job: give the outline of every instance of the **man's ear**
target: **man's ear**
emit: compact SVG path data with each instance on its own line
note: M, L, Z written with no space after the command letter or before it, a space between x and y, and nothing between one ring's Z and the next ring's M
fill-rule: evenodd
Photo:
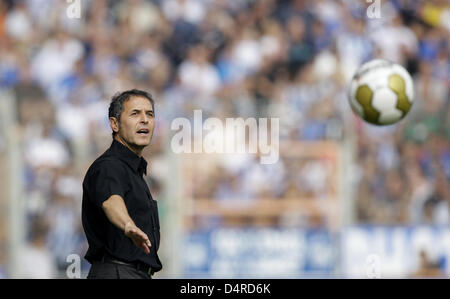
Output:
M111 128L113 131L113 132L118 133L120 126L118 120L114 117L110 117L109 120L110 120L110 124Z

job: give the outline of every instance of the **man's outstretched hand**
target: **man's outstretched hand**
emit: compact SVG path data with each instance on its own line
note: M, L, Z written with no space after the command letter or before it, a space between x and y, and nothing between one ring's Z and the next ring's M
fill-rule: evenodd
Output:
M151 253L150 252L151 243L147 235L141 230L133 223L132 222L128 222L125 226L125 227L124 231L126 236L130 238L136 246L142 249L147 254Z
M148 237L142 230L137 227L129 215L124 201L122 197L118 195L113 195L102 203L102 207L106 215L111 222L120 229L124 231L125 235L131 239L135 245L143 250L147 254L151 253L150 252L151 243Z

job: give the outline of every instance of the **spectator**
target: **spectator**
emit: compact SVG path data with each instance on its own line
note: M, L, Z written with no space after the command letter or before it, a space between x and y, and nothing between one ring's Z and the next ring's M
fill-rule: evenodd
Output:
M179 73L181 84L190 89L191 89L200 96L209 96L213 94L218 90L220 82L218 73L215 67L209 62L211 53L204 45L197 45L189 49L188 54L188 58L179 66Z
M32 278L57 278L57 270L51 253L46 246L46 242L48 230L48 225L43 218L38 217L31 226L32 230L30 232L30 242L23 248L21 250L19 254L20 258L19 277L31 279Z

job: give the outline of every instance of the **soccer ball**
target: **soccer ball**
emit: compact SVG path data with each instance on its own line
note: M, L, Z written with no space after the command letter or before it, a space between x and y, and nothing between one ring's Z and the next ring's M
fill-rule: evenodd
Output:
M349 90L349 101L353 111L366 121L375 125L388 125L396 123L404 117L409 112L413 102L413 82L409 73L400 65L386 60L376 59L363 64L357 71L352 79Z

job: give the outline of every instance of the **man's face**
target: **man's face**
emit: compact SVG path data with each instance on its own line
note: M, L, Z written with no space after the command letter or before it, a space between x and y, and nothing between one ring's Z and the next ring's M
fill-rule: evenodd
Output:
M147 98L138 96L132 96L124 102L122 113L120 117L120 125L118 128L118 137L125 141L129 146L137 149L141 149L150 144L153 135L154 127L154 113L152 105ZM113 126L113 130L117 132L117 131Z

